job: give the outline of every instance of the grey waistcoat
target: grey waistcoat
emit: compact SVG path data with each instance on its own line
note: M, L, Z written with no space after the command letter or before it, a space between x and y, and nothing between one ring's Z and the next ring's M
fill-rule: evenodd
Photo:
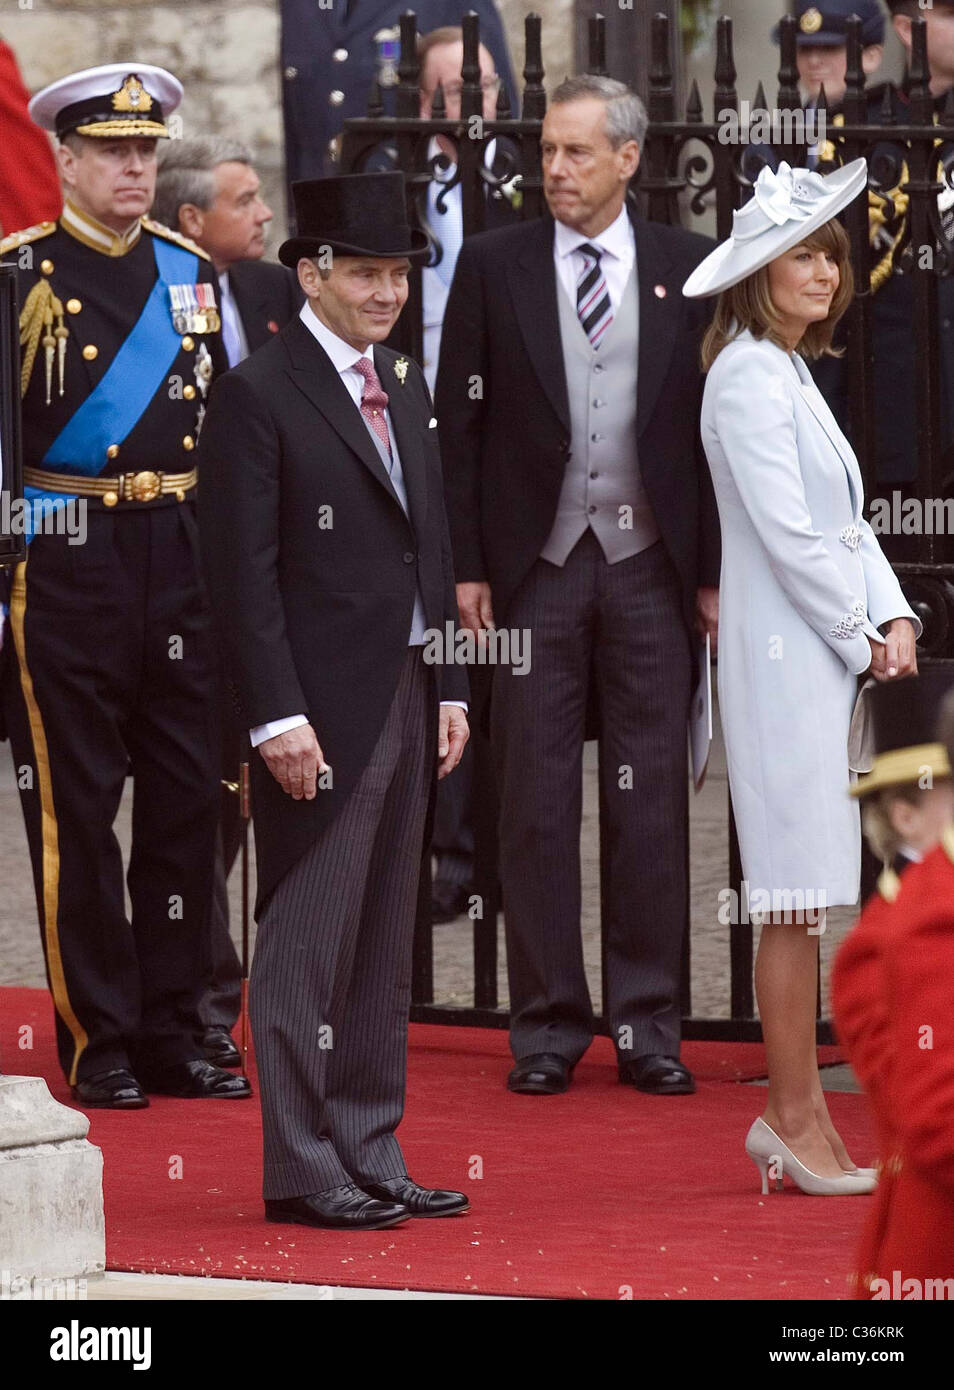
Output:
M387 450L381 440L362 415L362 419L388 473L403 510L410 520L409 506L402 464L397 441L396 432L389 420L389 433L393 458L389 458ZM426 643L427 624L419 583L415 595L415 599L408 645L422 645Z
M615 563L648 548L661 536L641 480L637 449L637 370L639 339L639 309L636 271L629 276L619 308L597 351L591 347L574 307L558 282L559 320L571 419L571 452L567 461L555 522L540 557L562 566L588 526L592 527L608 563Z

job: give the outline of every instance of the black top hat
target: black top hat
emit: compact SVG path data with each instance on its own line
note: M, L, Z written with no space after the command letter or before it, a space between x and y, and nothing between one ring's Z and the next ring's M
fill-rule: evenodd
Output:
M798 22L797 41L798 46L839 46L847 43L847 19L856 14L862 21L861 37L863 46L883 44L885 32L884 14L877 0L797 0L792 10ZM777 24L771 33L774 43L780 42L780 28Z
M878 684L866 690L873 726L875 755L870 772L859 778L850 789L852 795L862 797L887 788L919 785L929 768L934 781L950 777L951 771L947 750L938 740L939 717L944 700L954 689L954 667L946 665L926 668L919 676Z
M295 182L292 186L298 234L280 245L277 256L286 265L294 268L302 257L316 257L328 249L339 255L415 259L427 254L429 243L424 232L412 229L407 219L404 175L397 171L336 176Z

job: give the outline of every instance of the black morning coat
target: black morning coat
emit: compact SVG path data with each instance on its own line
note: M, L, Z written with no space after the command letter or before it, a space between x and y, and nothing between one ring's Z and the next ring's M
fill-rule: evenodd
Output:
M483 233L463 242L445 314L436 399L457 582L489 581L497 626L505 624L510 600L545 545L554 522L570 444L571 427L559 323L552 217ZM711 302L684 299L681 286L714 245L708 238L641 219L629 208L635 234L639 296L638 427L639 468L665 545L680 578L686 622L693 630L697 586L718 586L721 553L718 515L699 432L703 379L700 363L701 337L711 312Z
M295 271L282 265L262 260L248 259L233 263L229 268L229 283L245 333L250 354L267 342L300 311L304 299Z
M458 621L451 554L443 497L440 454L429 393L420 367L389 348L374 347L374 364L386 392L404 474L411 519L405 515L374 442L333 363L297 317L270 342L220 379L212 391L201 438L200 534L231 696L246 729L300 713L309 717L333 774L333 786L319 789L313 801L296 801L281 789L256 751L250 755L258 874L257 913L282 877L341 809L374 751L406 658L416 587L419 582L429 629ZM434 754L436 775L437 699L468 699L466 668L434 665Z

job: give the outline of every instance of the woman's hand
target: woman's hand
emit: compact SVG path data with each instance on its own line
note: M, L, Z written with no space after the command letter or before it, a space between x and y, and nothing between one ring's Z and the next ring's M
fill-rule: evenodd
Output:
M916 639L913 625L908 618L893 619L888 625L883 645L868 637L872 653L872 660L867 674L882 682L917 675Z

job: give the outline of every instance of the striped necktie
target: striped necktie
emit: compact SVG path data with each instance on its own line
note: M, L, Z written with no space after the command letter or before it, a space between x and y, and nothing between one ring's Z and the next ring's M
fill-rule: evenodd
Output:
M585 333L594 349L598 347L613 318L613 313L606 280L600 264L602 250L585 242L575 249L584 256L584 267L577 284L577 313Z

